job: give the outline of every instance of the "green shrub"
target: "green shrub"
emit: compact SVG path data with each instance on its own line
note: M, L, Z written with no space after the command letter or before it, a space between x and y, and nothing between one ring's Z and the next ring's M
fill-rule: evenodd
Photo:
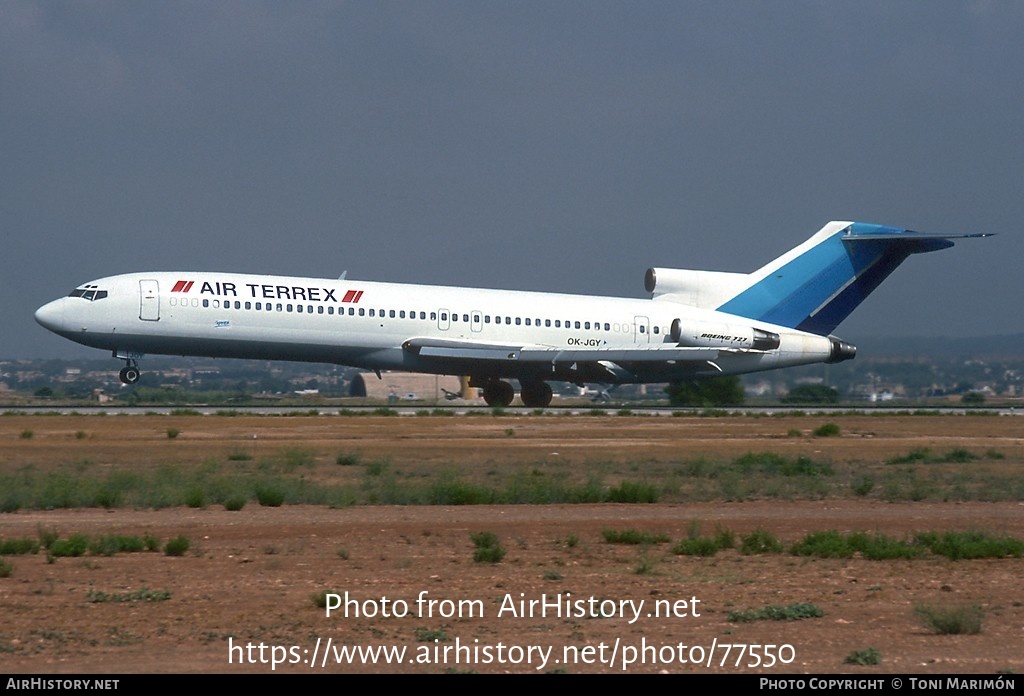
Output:
M39 527L37 530L37 534L39 538L40 545L45 549L49 549L55 541L59 538L59 534L56 529Z
M169 427L166 431L167 439L173 439L177 438L180 433L180 429Z
M602 531L602 536L607 543L618 544L631 544L635 545L642 544L667 543L669 540L669 536L663 533L643 532L635 529L617 530L606 529Z
M853 556L856 550L846 537L834 530L808 533L804 538L791 547L791 554L801 556L814 556L824 558L849 558Z
M501 561L506 554L506 550L501 546L496 535L491 532L470 533L471 540L476 548L474 552L474 561L478 563L497 563Z
M966 463L978 459L978 456L964 448L956 448L944 454L940 461L946 463Z
M840 428L837 424L829 422L822 425L812 431L812 434L816 437L832 437L840 435Z
M200 486L190 486L185 492L184 501L187 506L194 509L204 508L206 504L206 494Z
M680 555L688 555L708 557L715 555L720 550L720 546L714 539L706 538L697 538L695 539L684 539L678 542L673 548L673 553Z
M974 635L980 633L982 626L983 612L980 606L963 604L951 605L943 603L931 604L921 603L914 606L914 614L922 623L925 627L941 635Z
M132 602L156 602L170 600L171 594L169 590L157 591L153 591L146 588L142 588L133 592L119 593L108 593L92 589L88 590L86 596L87 601L91 603L96 603L113 602L117 603Z
M227 498L224 503L225 509L229 511L239 511L243 509L247 501L246 497L237 493Z
M852 664L864 666L871 665L877 665L881 663L881 655L879 651L872 647L855 651L846 656L844 660L844 664Z
M59 539L53 542L48 548L51 555L55 557L78 557L84 555L88 549L89 542L88 537L82 534L74 534L66 539Z
M141 538L136 536L114 535L108 535L92 539L89 544L89 552L94 555L111 556L117 553L127 553L142 552L146 547L145 541Z
M416 637L418 642L446 642L451 640L451 637L442 629L430 630L423 628L418 628L416 631Z
M825 614L817 605L810 603L797 603L789 605L769 605L760 609L741 612L730 611L727 616L727 621L745 623L765 620L778 621L790 621L821 617Z
M772 553L781 553L783 550L783 546L779 539L769 532L762 529L756 529L748 535L741 537L740 546L740 553L746 555Z
M190 542L188 538L183 535L179 535L179 536L168 541L163 549L166 556L183 556L188 550L190 546Z
M1010 537L995 537L981 531L967 531L967 532L921 533L916 536L917 542L925 546L934 553L955 560L987 558L1021 557L1024 553L1024 541Z
M610 489L607 494L606 499L607 502L625 503L656 503L658 497L656 488L652 484L624 481L617 486Z
M353 466L361 463L361 456L355 453L340 453L336 459L336 464L340 466Z
M256 487L255 493L258 502L261 506L274 507L280 507L285 502L285 494L284 490L276 486L269 484L263 484Z
M874 480L871 476L865 475L860 475L853 480L851 487L855 495L859 497L865 497L874 489Z
M327 594L338 594L333 592L322 591L317 593L313 593L309 596L311 601L318 609L325 609L327 605Z
M38 541L26 538L0 540L0 556L33 554L38 552L40 545Z
M13 564L8 561L4 559L0 559L0 578L5 578L10 577L13 573L14 568Z
M906 455L897 456L886 460L886 464L891 465L925 462L929 461L931 456L929 448L915 448Z
M920 557L926 553L926 549L922 545L910 543L889 537L883 534L876 534L872 536L862 532L848 535L848 542L867 559L872 560L912 559Z

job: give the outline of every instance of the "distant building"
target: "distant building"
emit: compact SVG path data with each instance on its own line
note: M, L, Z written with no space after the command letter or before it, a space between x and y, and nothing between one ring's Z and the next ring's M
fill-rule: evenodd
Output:
M349 386L349 396L358 397L365 397L376 400L396 402L405 401L443 402L452 394L459 396L461 388L460 380L457 376L435 375L398 372L383 372L380 379L372 372L355 374Z

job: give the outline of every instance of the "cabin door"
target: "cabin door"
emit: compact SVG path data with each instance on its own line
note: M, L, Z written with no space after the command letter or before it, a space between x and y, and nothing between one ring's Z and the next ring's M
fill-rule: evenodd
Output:
M144 321L158 321L160 318L160 308L159 285L158 280L139 280L140 296L140 311L139 318Z
M638 315L634 317L633 327L634 325L634 341L637 343L650 343L650 326L648 317Z

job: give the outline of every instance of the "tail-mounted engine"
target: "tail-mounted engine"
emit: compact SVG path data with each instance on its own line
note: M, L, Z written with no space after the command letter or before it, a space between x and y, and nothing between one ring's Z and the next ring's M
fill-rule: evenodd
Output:
M670 338L681 346L696 347L711 347L742 348L765 351L775 350L779 348L781 343L779 334L754 327L714 322L686 322L678 318L672 321Z

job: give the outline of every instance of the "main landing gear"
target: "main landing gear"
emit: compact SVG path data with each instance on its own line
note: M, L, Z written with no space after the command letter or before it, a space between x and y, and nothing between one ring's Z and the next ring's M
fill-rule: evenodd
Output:
M515 395L513 387L507 382L499 380L490 380L483 386L482 395L488 406L497 407L506 407L510 405Z
M119 371L119 378L122 383L130 385L135 384L139 380L141 373L137 363L134 359L126 359L126 366Z
M552 388L545 382L540 381L536 382L522 382L520 397L524 406L534 408L543 408L549 406L552 400Z
M540 381L534 382L521 382L521 388L520 397L524 406L534 408L542 408L550 405L552 398L552 389L546 382ZM483 387L483 397L488 406L497 407L506 407L510 405L515 395L513 387L507 382L501 380L491 379Z

